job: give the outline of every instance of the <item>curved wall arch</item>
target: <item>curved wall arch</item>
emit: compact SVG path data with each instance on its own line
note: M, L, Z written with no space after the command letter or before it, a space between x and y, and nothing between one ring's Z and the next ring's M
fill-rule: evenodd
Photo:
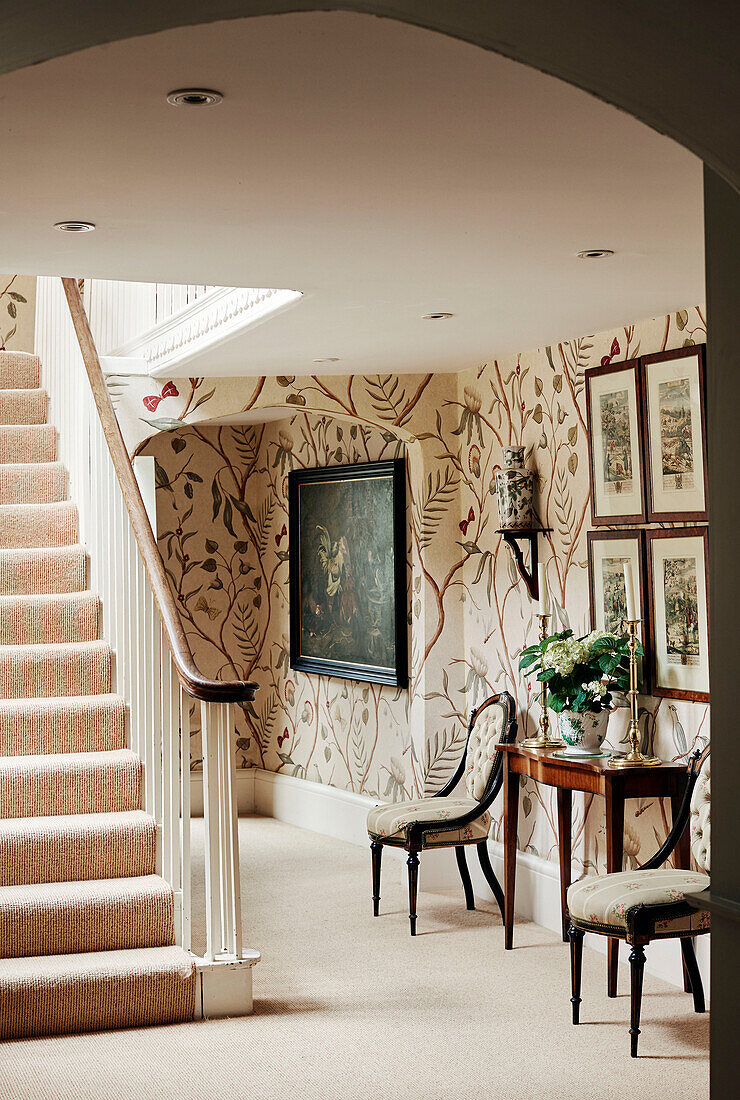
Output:
M740 149L737 139L737 105L740 100L740 75L736 61L740 16L738 7L715 0L699 5L684 0L667 6L639 0L628 5L602 0L570 0L568 4L553 5L550 0L522 0L518 3L459 3L454 0L396 0L392 4L368 0L327 0L320 4L307 0L218 0L205 7L200 0L180 0L175 6L165 0L134 0L124 5L103 5L93 0L60 0L50 3L19 6L11 20L6 17L0 49L0 73L92 46L180 26L249 16L313 11L344 10L396 19L454 36L510 57L569 82L621 108L689 148L738 190L740 183Z

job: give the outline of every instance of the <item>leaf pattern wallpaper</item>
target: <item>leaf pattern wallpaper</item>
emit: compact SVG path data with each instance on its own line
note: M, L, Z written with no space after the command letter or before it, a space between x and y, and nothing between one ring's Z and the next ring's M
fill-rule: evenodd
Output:
M534 609L508 549L496 533L495 473L509 444L526 447L526 465L537 472L536 509L548 532L540 546L558 617L582 633L589 627L586 537L590 522L584 371L588 367L706 340L704 311L696 306L664 317L491 361L456 374L150 380L117 376L108 381L130 452L152 454L156 460L158 537L170 580L185 615L193 649L206 674L252 678L261 687L253 704L236 715L239 766L255 766L381 799L399 800L439 789L460 755L470 709L489 692L508 689L518 701L520 737L534 733L538 718L537 685L517 672L517 652L535 638ZM389 458L402 454L407 460L409 685L408 691L298 673L290 669L288 649L287 476L291 469ZM641 696L640 718L644 747L668 759L680 759L709 734L709 707L703 704ZM519 847L545 859L557 859L555 791L527 782L522 792ZM650 798L628 803L625 819L625 860L631 867L651 853L670 825L670 807ZM604 868L604 817L599 798L574 796L574 853L583 868ZM609 739L614 746L626 740L627 712L623 707L610 718ZM198 731L192 740L192 767L201 765ZM501 806L495 807L493 837L501 839ZM243 412L244 424L208 422Z
M17 274L0 275L0 350L33 351L34 346L36 278Z

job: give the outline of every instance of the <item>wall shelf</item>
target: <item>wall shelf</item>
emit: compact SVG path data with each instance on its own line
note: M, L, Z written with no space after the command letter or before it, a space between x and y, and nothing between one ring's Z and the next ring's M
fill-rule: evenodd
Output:
M531 599L535 601L539 599L538 568L538 535L548 533L553 529L547 528L522 528L518 529L498 529L497 532L511 548L519 574L523 579ZM525 565L523 552L520 543L526 541L529 545L529 568Z

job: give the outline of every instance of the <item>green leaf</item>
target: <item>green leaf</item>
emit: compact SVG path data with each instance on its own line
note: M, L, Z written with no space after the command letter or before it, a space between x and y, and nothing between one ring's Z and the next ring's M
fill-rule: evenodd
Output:
M301 394L291 393L286 397L286 403L287 403L303 407L306 405L306 401L305 397Z
M219 488L217 475L213 480L212 485L213 511L212 516L212 520L216 519L220 510L222 502L222 496Z
M223 513L223 521L224 525L233 538L237 538L233 526L233 512L230 501L228 498L224 500Z
M245 516L251 521L256 523L256 519L249 505L246 501L242 501L231 495L229 495L231 501L233 505L241 514Z

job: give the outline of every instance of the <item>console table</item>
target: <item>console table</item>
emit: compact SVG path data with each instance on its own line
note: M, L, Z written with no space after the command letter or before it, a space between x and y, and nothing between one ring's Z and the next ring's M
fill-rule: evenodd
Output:
M686 786L686 764L665 763L654 767L623 769L611 769L606 758L567 759L546 751L525 748L520 744L499 744L498 748L503 752L505 918L505 948L513 947L513 930L520 775L556 788L563 939L567 941L567 891L571 881L572 791L580 791L599 795L605 798L607 872L621 871L623 861L624 799L642 797L670 797L673 817L677 816ZM608 939L608 996L617 996L618 939ZM689 868L690 842L687 828L675 851L676 866Z

